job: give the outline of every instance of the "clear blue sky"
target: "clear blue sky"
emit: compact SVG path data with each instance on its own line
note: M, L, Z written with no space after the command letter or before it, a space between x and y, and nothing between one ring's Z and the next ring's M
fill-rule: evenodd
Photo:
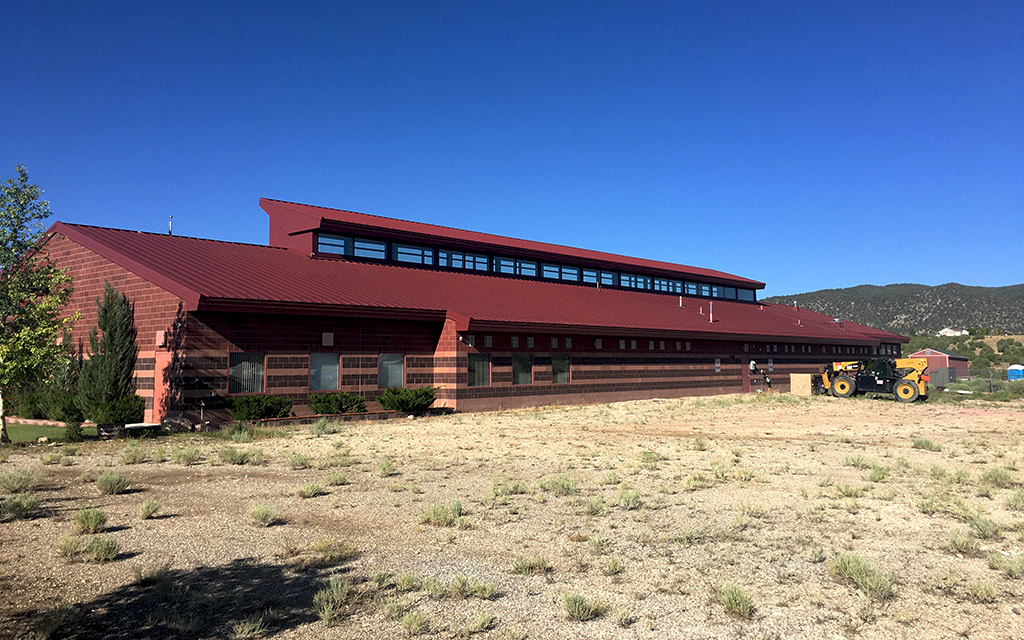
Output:
M265 196L719 269L767 281L766 296L850 285L904 282L1007 285L1024 279L1024 2L1010 2L765 2L744 2L179 2L5 2L0 14L4 86L0 100L0 177L11 177L16 163L25 163L61 221L165 232L169 214L180 234L265 244L268 222L256 202Z

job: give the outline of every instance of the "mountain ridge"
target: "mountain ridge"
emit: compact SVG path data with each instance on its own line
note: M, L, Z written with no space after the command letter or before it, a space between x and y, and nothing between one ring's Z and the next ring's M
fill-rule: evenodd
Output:
M957 329L985 328L1019 334L1024 332L1024 284L995 287L970 286L952 282L934 286L910 283L883 285L861 285L765 298L764 302L789 305L796 304L803 308L901 334L933 334L946 327Z

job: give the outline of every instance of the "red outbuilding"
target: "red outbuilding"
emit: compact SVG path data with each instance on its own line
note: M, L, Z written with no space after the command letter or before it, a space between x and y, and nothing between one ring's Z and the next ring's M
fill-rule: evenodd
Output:
M928 362L928 369L932 371L936 371L942 368L950 368L955 370L955 374L954 380L958 377L967 377L969 374L969 357L952 352L935 349L927 348L911 354L906 357L915 358L925 358Z

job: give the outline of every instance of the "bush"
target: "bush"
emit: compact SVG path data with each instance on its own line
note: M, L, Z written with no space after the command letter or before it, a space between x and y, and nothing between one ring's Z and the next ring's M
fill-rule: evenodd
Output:
M311 393L308 397L308 404L313 413L319 415L363 412L367 411L364 397L346 392L338 393Z
M17 416L27 419L43 419L46 417L44 408L42 407L43 394L38 392L31 392L28 391L18 394L16 406Z
M65 438L64 438L66 442L80 442L84 440L84 437L81 426L81 420L71 421L66 423Z
M384 409L422 415L434 401L438 387L425 387L414 389L393 387L384 390L378 398L379 403Z
M227 407L233 419L239 421L286 417L290 414L294 400L279 396L258 394L227 397L226 401Z
M348 580L338 576L332 576L325 587L317 591L314 595L314 607L321 620L329 625L335 624L355 596L355 592Z
M75 394L66 391L54 390L42 395L41 406L46 415L47 419L60 421L67 423L81 423L84 418L80 408L76 405L76 398Z
M105 471L96 479L95 484L98 490L103 494L111 495L122 493L127 490L130 483L128 479L122 474L117 472Z
M107 520L107 515L102 510L94 508L85 508L78 511L74 518L75 532L93 534L102 531Z
M248 519L256 525L266 527L272 525L277 521L276 510L272 506L264 504L259 504L251 507L247 513Z
M94 421L99 424L129 424L142 422L145 410L145 400L136 393L104 404L97 409L94 416Z
M563 606L570 620L579 621L587 621L601 616L606 610L606 605L600 601L594 600L589 600L582 596L577 594L567 594L563 599Z
M29 493L18 493L5 499L0 505L0 521L11 519L25 519L29 518L39 505L39 499L35 494Z
M853 553L841 553L833 558L830 568L832 573L855 584L868 598L882 602L892 596L893 588L893 583L891 578L876 569L868 562Z
M219 453L219 457L222 462L229 464L240 465L244 465L248 464L256 466L261 466L264 462L263 450L254 446L244 451L231 447L223 447Z
M0 473L0 488L3 492L12 494L17 493L29 492L36 488L42 479L42 475L39 471L21 470L13 470Z
M98 563L103 563L113 560L118 554L119 550L119 546L113 538L103 535L99 535L90 539L83 550L82 557L87 561Z
M754 608L751 598L742 588L735 584L726 582L720 587L719 599L726 612L745 618L750 618Z
M148 499L141 505L139 513L140 519L146 520L147 519L153 518L156 513L162 506L158 500L152 498Z
M171 454L171 457L174 462L188 467L198 461L201 456L198 449L190 447L180 447L173 450Z

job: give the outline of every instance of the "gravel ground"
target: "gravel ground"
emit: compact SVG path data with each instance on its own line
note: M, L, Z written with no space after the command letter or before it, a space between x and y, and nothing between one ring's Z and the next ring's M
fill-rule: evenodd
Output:
M0 466L0 474L25 469L42 473L35 516L0 523L0 637L174 638L178 637L371 638L407 637L414 625L408 610L423 613L426 637L531 638L1024 638L1024 579L990 566L989 552L1024 568L1024 505L1019 464L1024 464L1024 403L900 404L885 400L769 395L646 401L340 425L340 432L317 437L302 427L246 444L203 436L180 436L139 442L149 459L141 464L123 464L124 443L87 443L63 463L46 465L39 458L62 448L38 446L14 450ZM113 561L100 564L62 559L58 541L74 533L74 515L81 507L97 507L108 514L105 532L121 549ZM870 597L833 571L836 554L853 552L893 581L891 595ZM402 590L412 578L449 584L461 574L495 587L490 599L433 595L423 590ZM353 585L331 626L319 620L312 597L335 574ZM421 511L459 499L465 519L451 528L419 523ZM570 621L562 600L573 593L601 603L604 612L589 621ZM120 471L132 481L128 493L102 496L90 479L102 471ZM266 462L259 466L224 464L218 454L224 446L261 448ZM749 616L727 612L719 596L724 583L737 584L753 601ZM169 454L178 447L196 447L203 457L192 466L151 459L159 447ZM267 527L252 525L246 514L255 503L273 505L279 521ZM543 557L552 570L527 576L512 571L514 559ZM950 532L974 532L977 549L958 554L947 549ZM309 481L324 485L325 494L303 500L295 491ZM149 498L163 503L155 518L140 520L139 507ZM570 481L566 496L540 485L562 476ZM325 477L343 472L349 484L327 487ZM299 453L312 467L294 470L289 461ZM922 437L942 446L938 451L913 446Z

